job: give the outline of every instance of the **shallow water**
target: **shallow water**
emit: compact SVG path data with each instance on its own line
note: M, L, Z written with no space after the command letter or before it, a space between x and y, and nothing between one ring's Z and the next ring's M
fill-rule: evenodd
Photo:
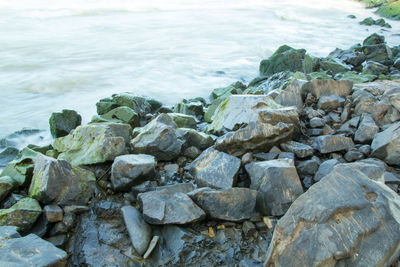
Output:
M1 101L0 124L0 137L24 127L48 129L48 119L51 113L66 108L78 110L86 123L95 113L95 102L114 93L129 91L156 98L169 105L176 103L181 99L197 96L206 97L213 88L227 85L237 80L248 81L257 75L260 60L267 57L281 44L288 44L296 48L306 48L312 55L325 56L336 47L346 48L362 40L371 33L378 32L385 35L390 46L400 44L400 37L391 34L400 32L400 22L390 21L394 28L382 33L381 28L361 26L357 23L368 16L376 17L371 10L364 9L358 2L347 0L302 1L276 0L217 0L176 0L172 1L158 0L112 0L0 0L0 95ZM347 18L350 13L358 17L354 20Z

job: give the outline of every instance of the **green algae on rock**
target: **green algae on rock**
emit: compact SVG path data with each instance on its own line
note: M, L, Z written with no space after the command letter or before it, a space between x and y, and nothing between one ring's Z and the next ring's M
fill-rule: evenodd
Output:
M3 225L12 226L17 226L21 231L25 231L30 229L33 224L37 219L42 212L42 210L38 201L34 199L26 197L20 200L10 208L0 210L0 225L5 226Z
M394 2L389 2L381 6L376 12L378 15L392 19L396 20L400 20L400 1L392 1Z

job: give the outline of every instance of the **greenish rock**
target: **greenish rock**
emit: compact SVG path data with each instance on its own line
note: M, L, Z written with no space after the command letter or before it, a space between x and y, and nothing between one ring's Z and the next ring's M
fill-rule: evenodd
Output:
M132 149L135 154L146 154L155 156L159 160L171 160L175 158L180 154L183 143L183 141L177 138L176 132L177 126L175 122L166 114L161 114L145 126L140 129L140 132L136 133L137 135L131 140L130 144Z
M72 110L68 110L64 109L61 113L55 112L57 113L52 113L49 120L50 128L51 135L55 138L56 138L68 135L71 131L81 124L82 119L81 117L76 111Z
M207 122L211 123L212 121L212 117L214 114L219 105L225 100L223 99L216 99L208 106L204 116L204 120Z
M381 5L386 3L386 0L358 0L362 3L368 8L378 7L381 6Z
M213 137L211 135L201 132L195 130L190 128L178 128L176 132L177 136L181 139L184 140L184 146L187 147L191 147L193 146L199 149L203 150L213 145L215 141Z
M347 16L348 18L352 19L356 19L357 17L355 15L351 14Z
M295 73L288 71L284 71L272 75L265 79L257 83L254 83L254 85L250 86L246 89L244 93L247 94L251 94L258 95L267 94L273 90L278 89L284 89L295 80L298 79L303 80L307 80L307 79L306 75L302 72L295 72Z
M302 49L295 49L287 45L283 45L276 50L273 55L268 58L261 61L259 70L262 75L271 75L279 72L286 71L297 72L295 71L310 72L313 68L313 61L311 57L306 57L306 50Z
M219 105L212 119L213 120L211 124L208 129L209 132L216 132L220 131L224 129L233 130L240 125L249 123L251 121L258 121L259 114L262 110L271 109L275 109L283 107L267 96L245 95L232 95L227 99Z
M196 99L190 99L188 100L184 99L179 103L174 106L174 111L177 113L181 113L183 114L195 116L195 117L204 115L204 110L205 100L203 99L200 100Z
M80 126L71 134L65 137L57 138L54 143L54 149L60 152L59 159L68 160L73 166L95 164L113 160L117 156L127 153L127 148L130 140L131 132L131 127L127 124L107 123L95 124Z
M370 61L366 61L365 63L364 61L363 67L362 74L367 74L371 75L378 76L382 74L388 74L389 70L390 69L386 66L378 62Z
M38 146L33 144L29 144L27 147L32 150L38 152L42 154L44 154L49 150L53 149L52 145Z
M176 124L179 128L196 128L197 122L196 118L190 115L188 115L180 113L167 113L167 114Z
M146 114L151 113L152 109L151 105L150 105L145 97L137 96L133 94L127 93L120 93L122 94L117 94L112 96L113 101L115 101L118 106L124 106L128 107L132 109L141 117L145 115Z
M30 183L34 166L35 159L40 153L26 147L20 152L14 160L8 163L6 167L2 170L1 176L7 176L11 177L18 182L18 185L26 185Z
M375 20L371 17L367 17L369 18L366 18L360 22L359 23L360 25L364 25L369 26L375 25Z
M382 35L376 34L378 33L373 33L373 34L369 36L365 39L364 38L363 44L364 46L368 45L372 45L383 44L385 43L385 37Z
M42 210L38 201L34 199L26 197L20 200L15 204L11 207L7 209L0 209L0 226L16 226L21 231L26 231L30 229L42 212Z
M18 185L18 184L15 180L8 176L3 176L1 177L0 178L0 201L1 201L11 193Z
M396 20L400 20L400 2L398 1L394 1L392 2L388 2L388 3L381 6L376 12L379 15L388 18Z
M229 96L233 94L241 94L246 87L244 84L238 81L238 82L232 84L226 87L218 88L215 89L211 92L210 97L210 101L212 101L221 97L226 99Z
M130 108L125 106L121 106L114 109L100 116L98 115L93 117L91 123L111 122L118 123L125 123L131 125L133 129L134 128L140 126L139 116L138 115L134 110Z
M45 204L55 203L62 206L71 205L86 205L94 192L96 179L93 173L87 170L78 167L74 167L68 162L64 160L57 160L43 155L39 155L36 161L31 184L29 190L29 196Z
M111 98L102 98L104 99L100 99L100 101L96 103L97 113L98 115L102 115L112 110L113 109L118 107L117 103Z
M373 61L387 65L388 64L392 64L393 62L393 56L390 47L385 44L376 44L374 45L364 45L363 48L363 52L366 56L367 60L372 61Z
M381 18L382 19L379 19L375 21L375 25L376 25L387 28L392 28L390 24L385 21L385 20Z
M17 148L9 146L8 145L5 149L0 152L0 168L3 167L4 167L10 162L18 155L19 151Z
M333 58L329 58L321 60L320 65L321 65L321 69L326 71L334 76L335 75L338 73L341 73L349 71L352 69L351 66L348 65L344 63L337 59Z
M147 102L150 106L151 109L151 113L157 112L163 105L162 102L159 101L155 99L145 96L144 98L145 98Z
M318 72L314 72L307 74L307 78L309 78L306 80L313 80L317 79L326 80L332 79L332 75L329 74L325 71L320 71Z
M345 80L353 82L355 84L369 82L373 81L377 79L377 76L375 75L362 73L358 73L354 71L349 71L351 72L340 73L336 75L335 76L335 80Z

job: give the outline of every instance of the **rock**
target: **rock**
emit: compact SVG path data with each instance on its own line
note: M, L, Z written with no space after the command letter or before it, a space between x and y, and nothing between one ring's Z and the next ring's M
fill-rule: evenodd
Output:
M132 109L128 107L124 106L120 107L115 108L100 116L95 116L93 117L91 122L94 123L108 122L113 123L124 123L128 124L133 128L140 126L140 123L138 114Z
M351 94L353 85L353 83L349 81L322 80L314 80L312 81L307 83L303 85L302 90L302 96L307 95L307 93L311 93L313 95L318 99L322 96L337 95L341 97L347 96Z
M18 230L17 227L13 226L0 226L0 240L15 238L17 238L21 237L17 230Z
M270 150L274 145L278 145L280 143L291 139L293 131L293 126L285 123L277 123L275 126L267 123L250 122L247 126L234 132L230 132L222 136L217 139L214 146L217 150L222 151L235 156L240 156L250 151L257 153L258 152L265 152Z
M195 116L195 117L204 115L204 105L203 101L197 99L190 99L188 100L184 99L183 101L179 103L174 106L174 111L178 113Z
M295 158L295 154L291 152L283 152L279 154L278 159L290 159L294 160Z
M55 246L33 234L26 235L28 236L8 239L0 239L0 265L5 266L36 266L40 267L51 266L65 266L67 258L67 253L62 250L55 247Z
M208 129L211 132L218 132L224 129L230 130L234 130L243 124L247 124L252 121L258 121L259 113L264 110L280 108L281 106L267 96L257 95L232 95L220 104L216 110L212 118L212 122Z
M395 84L386 90L385 91L383 95L389 101L392 106L396 108L396 110L400 112L400 87Z
M395 2L391 2L385 3L386 4L380 6L376 13L381 16L397 20L400 20L400 3L396 1Z
M350 151L346 152L346 154L344 156L345 160L349 162L357 161L362 159L364 158L364 154L359 151L355 149L351 149Z
M299 174L304 175L310 175L312 176L317 172L320 165L320 161L317 157L313 157L312 159L304 161L301 161L297 162L296 168Z
M345 99L336 95L331 95L329 96L321 96L318 102L318 108L325 110L333 110L344 105Z
M313 148L319 151L320 153L324 154L345 150L347 151L354 146L354 144L351 138L343 136L337 135L323 135L325 136L320 136L316 137L313 143Z
M177 136L181 139L184 140L184 146L187 147L193 146L198 148L199 149L203 150L213 145L214 143L214 139L211 135L188 128L179 128L176 132Z
M186 148L183 154L186 158L187 157L191 159L194 159L199 156L202 152L201 150L194 146L189 146L191 147Z
M192 191L188 195L200 208L204 210L207 215L212 219L231 221L237 222L252 218L255 214L257 191L246 188L233 188L222 190L215 190L206 187Z
M133 185L137 185L143 182L148 179L154 179L158 177L155 168L157 164L156 160L153 156L141 154L135 155L129 154L131 155L124 155L116 157L112 165L111 172L111 180L114 190L121 191L125 191L129 190Z
M361 172L367 177L370 179L375 180L373 181L384 183L385 164L381 161L376 159L369 158L367 159L359 160L359 161L351 163L347 163L337 164L332 170L332 171L336 171L340 169L350 168L351 169L357 170Z
M0 168L4 167L10 162L15 159L16 156L18 155L19 151L17 148L11 147L6 147L5 149L0 152ZM0 149L1 151L1 147L0 145Z
M6 167L2 170L1 176L7 176L12 177L13 180L17 181L18 185L25 185L30 183L34 166L34 162L36 158L39 153L32 150L28 148L24 148L17 156L14 160L8 163Z
M371 146L372 151L371 156L372 157L378 158L384 161L390 165L400 165L400 122L392 124L385 130L375 135L373 140Z
M121 210L124 220L126 226L133 246L138 253L142 256L146 251L151 240L152 236L152 230L150 226L144 220L142 215L135 207L131 206L123 206Z
M188 166L189 171L194 178L196 183L199 187L209 187L219 189L228 189L233 187L236 183L236 181L241 162L239 158L230 155L212 148L206 150Z
M377 44L373 45L364 45L363 48L363 53L366 55L367 61L372 61L386 65L387 64L393 64L393 56L390 47L389 47L385 44Z
M385 43L385 37L382 35L378 35L377 33L373 33L373 34L369 36L365 39L364 38L363 44L364 46L368 45L372 45L383 44Z
M371 17L367 17L369 18L365 18L363 21L359 22L360 25L364 25L369 26L375 25L375 20Z
M70 162L73 166L95 164L113 160L118 156L126 153L131 134L131 128L128 124L108 123L96 124L98 123L77 127L73 133L67 136L55 139L54 148L61 153L58 158Z
M320 164L318 170L314 176L313 180L316 182L318 182L325 176L330 173L337 164L339 164L339 161L336 159L329 159L331 160L327 160Z
M321 118L315 117L310 120L310 127L315 128L320 128L324 126L325 126L325 120Z
M96 179L93 173L87 170L77 167L70 166L72 165L64 160L57 160L40 154L37 158L33 174L32 182L29 189L29 196L36 199L45 204L54 203L61 205L70 205L74 204L81 205L85 205L92 196L93 192L94 192Z
M63 220L63 210L57 205L46 205L43 209L43 211L45 215L48 222L58 222Z
M338 168L314 185L294 202L287 212L278 222L266 257L265 266L320 266L328 264L334 266L389 266L398 256L398 245L400 241L399 222L399 196L384 185L373 181L357 170L352 168L342 169Z
M141 117L152 111L152 107L149 103L147 99L145 97L137 96L133 94L129 93L120 93L122 94L117 94L112 96L112 100L118 105L116 106L125 106L130 108L133 110Z
M301 81L294 79L285 89L280 92L278 96L273 99L279 104L286 107L294 106L299 110L301 110L303 106L303 101L301 95L301 87L304 83L305 82Z
M351 70L353 68L352 67L342 62L338 59L334 58L326 58L320 62L321 69L326 71L334 76L339 73L343 73Z
M140 130L139 134L131 140L131 145L133 152L139 154L139 153L153 155L158 160L163 160L167 161L171 160L175 158L180 154L183 142L177 138L176 130L177 126L167 114L161 114L153 120Z
M253 154L250 152L246 153L241 157L241 163L244 164L242 165L247 164L253 161Z
M361 143L368 143L372 141L375 135L379 132L379 128L376 124L371 115L366 113L361 116L361 120L359 125L357 131L355 132L354 141Z
M380 63L372 61L367 61L363 63L363 68L362 73L365 74L373 75L378 76L382 74L388 74L389 70L390 69L386 66Z
M355 84L363 83L367 82L371 82L377 79L377 76L375 75L363 73L358 73L354 71L350 71L343 73L339 73L336 75L335 76L335 80L345 80L353 82Z
M17 226L19 230L23 232L29 230L35 222L42 212L40 205L35 199L29 198L23 198L11 207L7 209L0 209L0 226Z
M51 237L46 238L46 241L50 242L52 244L57 247L62 247L66 244L68 240L68 236L66 234L62 234L62 235L51 236Z
M277 159L279 160L274 160L259 162L255 162L245 165L246 170L249 174L251 181L250 189L258 190L257 201L257 211L261 212L264 215L280 216L284 214L295 199L304 192L293 161L294 160L285 159Z
M196 118L190 115L183 114L179 113L167 113L168 116L176 123L177 127L182 128L191 128L195 129L197 123Z
M305 49L300 49L296 50L289 46L283 45L276 50L273 55L266 59L261 61L260 66L260 73L264 75L271 75L279 72L286 71L291 71L293 72L298 71L302 71L306 73L313 71L313 62L311 58L307 55Z
M148 248L143 257L143 259L148 259L153 251L157 245L160 238L158 237L160 236L153 236L153 237L150 243Z
M81 124L82 117L75 111L73 110L68 110L64 109L61 113L52 113L50 119L49 118L50 129L51 135L55 138L62 137L67 135L74 129Z
M111 98L102 98L104 99L100 99L99 102L96 103L97 114L100 115L102 115L112 110L113 109L118 107L117 103Z
M293 141L290 141L280 144L280 148L281 147L283 151L290 152L294 153L298 158L305 158L313 155L313 149L312 147L305 144Z
M170 193L164 189L160 191L153 191L139 194L138 198L143 211L143 214L145 221L151 224L161 225L170 224L185 224L199 221L205 218L205 214L203 210L196 205L185 193Z
M3 176L1 177L0 178L0 201L1 201L5 198L16 188L18 184L15 180L8 176Z
M369 145L362 145L359 149L359 151L365 155L365 156L369 156L371 152L371 146Z

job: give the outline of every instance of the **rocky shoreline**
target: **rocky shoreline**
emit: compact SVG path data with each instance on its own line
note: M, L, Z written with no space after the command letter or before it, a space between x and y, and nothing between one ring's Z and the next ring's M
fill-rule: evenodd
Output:
M269 58L260 62L260 75L247 85L239 82L212 91L208 100L201 98L184 100L173 107L166 107L157 100L128 93L116 94L97 103L97 113L88 125L81 125L81 116L71 109L53 113L49 121L54 143L47 146L30 145L20 151L12 146L15 135L31 136L39 133L24 131L0 140L0 162L4 167L0 177L0 265L9 266L330 266L397 266L400 248L400 46L388 47L382 35L375 34L346 50L337 49L325 58L316 58L303 50L283 45Z
M390 18L388 19L400 20L400 1L396 0L357 0L362 3L368 8L378 8L375 13L383 17Z

